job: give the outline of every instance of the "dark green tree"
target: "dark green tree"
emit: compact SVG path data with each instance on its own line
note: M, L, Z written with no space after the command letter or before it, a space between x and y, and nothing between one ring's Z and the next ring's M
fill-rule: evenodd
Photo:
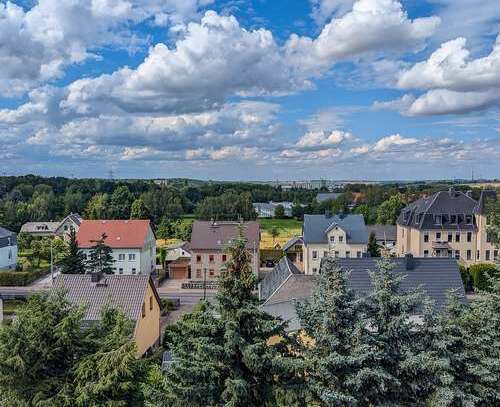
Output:
M377 210L377 223L382 224L395 224L398 217L405 204L400 194L395 194L397 195L392 195L389 199L381 203Z
M69 234L70 241L69 239L67 254L60 263L61 268L60 269L61 273L66 274L85 274L86 270L84 257L82 252L78 249L78 243L76 239L76 231L72 227Z
M380 257L380 249L377 243L375 233L371 232L369 236L367 248L367 250L371 257Z
M358 389L352 384L363 367L363 358L361 354L354 351L365 334L365 326L362 315L363 309L363 304L348 286L348 274L338 266L332 257L325 257L322 262L319 276L311 298L303 303L296 303L297 313L306 339L300 342L299 354L303 363L306 381L312 400L321 405L332 406L346 406L357 405L358 395Z
M277 219L283 219L285 216L285 211L283 205L280 204L276 206L275 209L274 217Z
M166 332L166 345L172 349L174 361L168 370L161 389L165 395L161 405L156 398L156 405L223 406L262 406L275 404L278 396L283 395L294 380L294 359L291 354L284 328L284 323L265 313L259 307L259 302L253 292L257 280L251 268L251 254L246 250L244 239L238 238L228 250L227 271L223 272L219 280L219 290L214 308L204 304L201 310L183 319L182 323ZM281 338L281 340L270 342L271 338ZM151 395L159 393L150 390Z
M112 255L112 249L104 243L107 237L106 234L102 234L100 239L90 241L95 244L90 251L89 258L86 265L88 273L94 273L114 274L113 265L115 261Z
M116 219L129 219L131 206L133 200L133 196L130 192L129 188L125 185L119 185L114 191L111 196L109 209L112 217Z

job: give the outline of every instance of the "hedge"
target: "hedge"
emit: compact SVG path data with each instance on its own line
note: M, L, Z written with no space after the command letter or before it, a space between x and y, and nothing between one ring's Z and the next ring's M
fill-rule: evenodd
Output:
M486 263L482 263L478 264L475 264L470 267L469 272L472 277L473 283L475 289L484 290L489 290L491 287L490 282L487 277L488 275L491 277L498 275L499 271L495 265Z
M468 292L472 291L473 282L472 277L469 271L464 265L460 264L459 269L463 284L465 291Z
M29 285L36 280L44 275L48 274L49 270L47 269L36 269L38 270L26 271L0 271L0 286L25 286Z

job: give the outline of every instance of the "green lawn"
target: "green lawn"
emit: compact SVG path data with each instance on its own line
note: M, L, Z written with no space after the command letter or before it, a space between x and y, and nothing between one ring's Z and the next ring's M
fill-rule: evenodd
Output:
M302 222L294 219L281 219L263 218L258 219L262 230L268 232L275 226L280 232L288 235L292 235L301 234L302 226Z

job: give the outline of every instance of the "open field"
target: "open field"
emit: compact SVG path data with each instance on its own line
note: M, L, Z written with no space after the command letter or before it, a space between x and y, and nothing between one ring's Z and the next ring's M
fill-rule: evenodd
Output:
M302 231L302 222L294 219L272 219L262 218L258 220L261 226L261 238L260 249L272 249L277 243L282 247L291 237L301 235ZM280 234L274 239L274 245L273 242L273 238L270 232L272 228L276 228Z

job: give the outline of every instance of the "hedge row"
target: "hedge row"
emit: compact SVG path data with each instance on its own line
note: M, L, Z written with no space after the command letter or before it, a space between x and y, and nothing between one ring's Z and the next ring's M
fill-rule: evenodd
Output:
M499 276L499 270L495 265L486 263L479 263L471 266L468 270L464 266L460 266L460 272L464 286L467 291L471 291L473 288L477 290L487 290L491 289L491 285L488 276L490 277Z
M39 270L25 271L0 271L0 286L25 286L29 285L37 279L47 274L50 271L47 269L37 269Z

